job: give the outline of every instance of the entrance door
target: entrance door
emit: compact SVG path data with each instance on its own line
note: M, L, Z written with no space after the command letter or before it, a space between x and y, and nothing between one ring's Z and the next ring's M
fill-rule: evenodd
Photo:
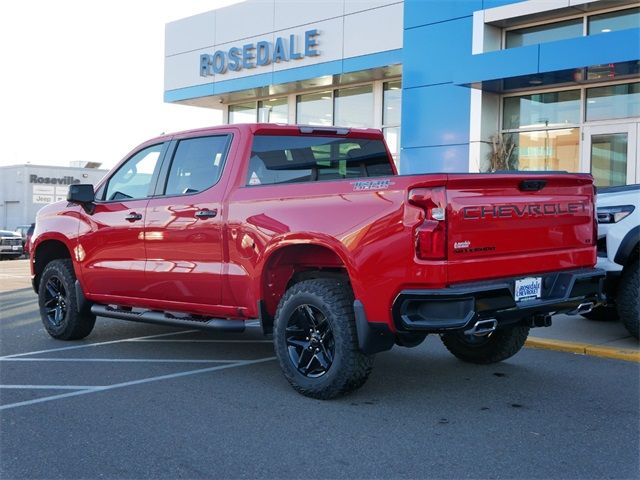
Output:
M638 145L639 137L638 133L639 123L626 123L603 125L586 125L583 130L584 136L582 162L583 160L582 171L591 172L594 177L595 184L600 187L614 186L639 183L638 153L640 149Z

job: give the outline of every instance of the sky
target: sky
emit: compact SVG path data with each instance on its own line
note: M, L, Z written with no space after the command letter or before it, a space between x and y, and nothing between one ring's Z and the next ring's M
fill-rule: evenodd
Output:
M164 26L168 22L235 3L242 0L110 0L106 2L69 0L3 0L0 4L0 139L1 145L0 166L29 163L34 164L68 166L71 161L101 162L104 168L111 168L137 145L148 139L163 133L219 124L223 121L218 111L194 107L163 103L164 61Z

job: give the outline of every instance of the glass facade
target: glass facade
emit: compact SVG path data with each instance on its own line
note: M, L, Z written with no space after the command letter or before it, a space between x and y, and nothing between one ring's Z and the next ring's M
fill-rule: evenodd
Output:
M400 152L400 142L401 102L402 93L400 80L396 81L383 83L383 116L382 120L383 128L383 133L390 152L397 164Z
M596 15L588 17L588 34L591 35L615 31L632 28L638 28L640 25L640 8L633 8Z
M265 123L288 123L288 101L287 97L283 97L279 98L274 98L258 102L258 122Z
M511 138L515 146L513 153L515 157L518 170L535 171L560 170L574 172L579 171L580 154L579 147L580 128L567 128L565 129L554 129L512 133Z
M324 91L310 94L298 95L296 99L297 110L296 115L296 123L301 124L308 125L329 126L333 124L333 108L332 91Z
M583 18L574 19L542 25L507 31L505 37L505 48L513 48L572 38L582 36L583 32Z
M509 97L504 99L503 129L510 129L563 126L569 124L578 124L580 120L580 90L565 91L535 94L516 97Z
M640 82L592 88L587 89L586 94L587 99L586 106L586 120L591 121L635 117L640 117Z
M596 186L614 186L625 185L627 180L628 142L628 135L625 133L615 133L611 134L606 134L592 135L591 140L591 172L595 179Z
M358 128L365 128L373 126L374 107L373 98L373 88L372 84L361 86L336 90L334 94L334 125L339 126Z
M580 37L585 34L594 35L632 28L638 28L640 24L640 8L635 7L599 14L588 15L566 20L547 23L528 27L505 30L504 48L508 49L554 41Z
M229 123L249 123L256 122L256 115L257 111L255 101L250 103L231 105L229 108L228 119Z
M618 133L594 134L582 140L582 131L593 122L613 121L613 125L626 125L619 120L630 117L630 125L636 125L640 116L640 82L630 83L524 95L503 98L502 133L513 141L515 164L519 170L552 170L579 171L588 165L599 186L622 185L626 183L627 169L629 152L634 151L628 149L629 133ZM580 146L583 140L587 143L585 147L591 151L584 153L589 156L581 168Z

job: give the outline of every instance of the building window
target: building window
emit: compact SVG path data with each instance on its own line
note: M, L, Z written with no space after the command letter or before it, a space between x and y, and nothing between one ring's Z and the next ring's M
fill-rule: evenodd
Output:
M516 97L509 97L504 99L503 129L507 130L525 128L550 128L580 123L580 90L568 90L570 91L553 92L527 95Z
M640 117L640 82L625 84L590 88L586 90L586 121L593 121L633 117Z
M596 15L588 16L588 34L592 35L633 28L638 28L640 25L640 8L632 8L613 12Z
M228 124L241 123L252 123L256 122L257 113L256 104L254 101L249 103L232 105L229 106L228 115Z
M400 133L401 111L401 97L402 93L400 80L396 81L383 83L383 113L382 120L384 137L391 153L397 165L400 151Z
M507 31L505 37L505 46L507 49L572 38L582 36L583 32L583 19L580 18L548 24L512 30Z
M581 96L580 90L568 90L570 91L551 92L504 98L503 105L503 133L507 133L514 145L515 164L519 170L535 171L540 170L556 170L579 171L579 151Z
M504 48L508 49L579 37L586 35L602 34L625 29L636 28L640 25L640 7L622 9L605 13L585 15L575 18L531 26L509 29L505 30L504 41Z
M274 98L258 102L258 121L264 123L288 123L288 101L287 97L282 97L278 98Z
M367 128L373 125L374 106L373 103L373 86L371 84L362 86L340 89L335 91L334 96L334 124L340 126L358 128Z
M328 126L333 125L333 108L332 91L325 91L310 94L298 95L296 104L297 108L296 122L299 124L309 125Z

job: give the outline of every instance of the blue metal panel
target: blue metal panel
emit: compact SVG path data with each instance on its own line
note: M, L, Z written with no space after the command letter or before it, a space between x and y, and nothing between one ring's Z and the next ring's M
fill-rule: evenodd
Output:
M483 9L488 9L505 5L519 2L522 0L483 0Z
M404 25L406 30L414 27L446 21L457 18L472 16L473 12L482 9L482 0L405 0L404 5ZM403 45L407 46L406 39Z
M271 85L273 73L267 73L227 80L215 82L213 86L213 95L219 95L223 93L239 91L259 87Z
M356 57L346 58L343 61L343 73L358 71L402 63L403 51L402 49L396 49L377 53L364 55Z
M400 174L429 173L443 172L458 173L465 173L469 171L469 147L466 143L465 145L455 145L415 148L403 149L401 155L400 170Z
M213 83L209 83L200 85L165 91L164 96L164 102L175 102L177 101L195 98L213 95Z
M418 86L451 82L455 71L459 69L460 59L469 57L472 50L472 18L468 17L404 31L404 47L403 84L406 89Z
M578 38L540 44L539 71L546 72L574 68L579 68L594 65L630 61L640 59L640 28L630 29Z
M404 89L402 99L402 148L459 144L469 143L470 90L465 87L456 86L451 84L447 84L409 89Z
M322 76L340 74L342 71L342 60L334 60L336 61L325 62L312 65L294 68L273 72L273 84L279 84L316 78Z
M475 82L498 79L514 77L538 72L538 63L539 45L532 45L523 47L509 49L468 56L467 58L458 58L459 64L454 79L454 84L470 84Z

